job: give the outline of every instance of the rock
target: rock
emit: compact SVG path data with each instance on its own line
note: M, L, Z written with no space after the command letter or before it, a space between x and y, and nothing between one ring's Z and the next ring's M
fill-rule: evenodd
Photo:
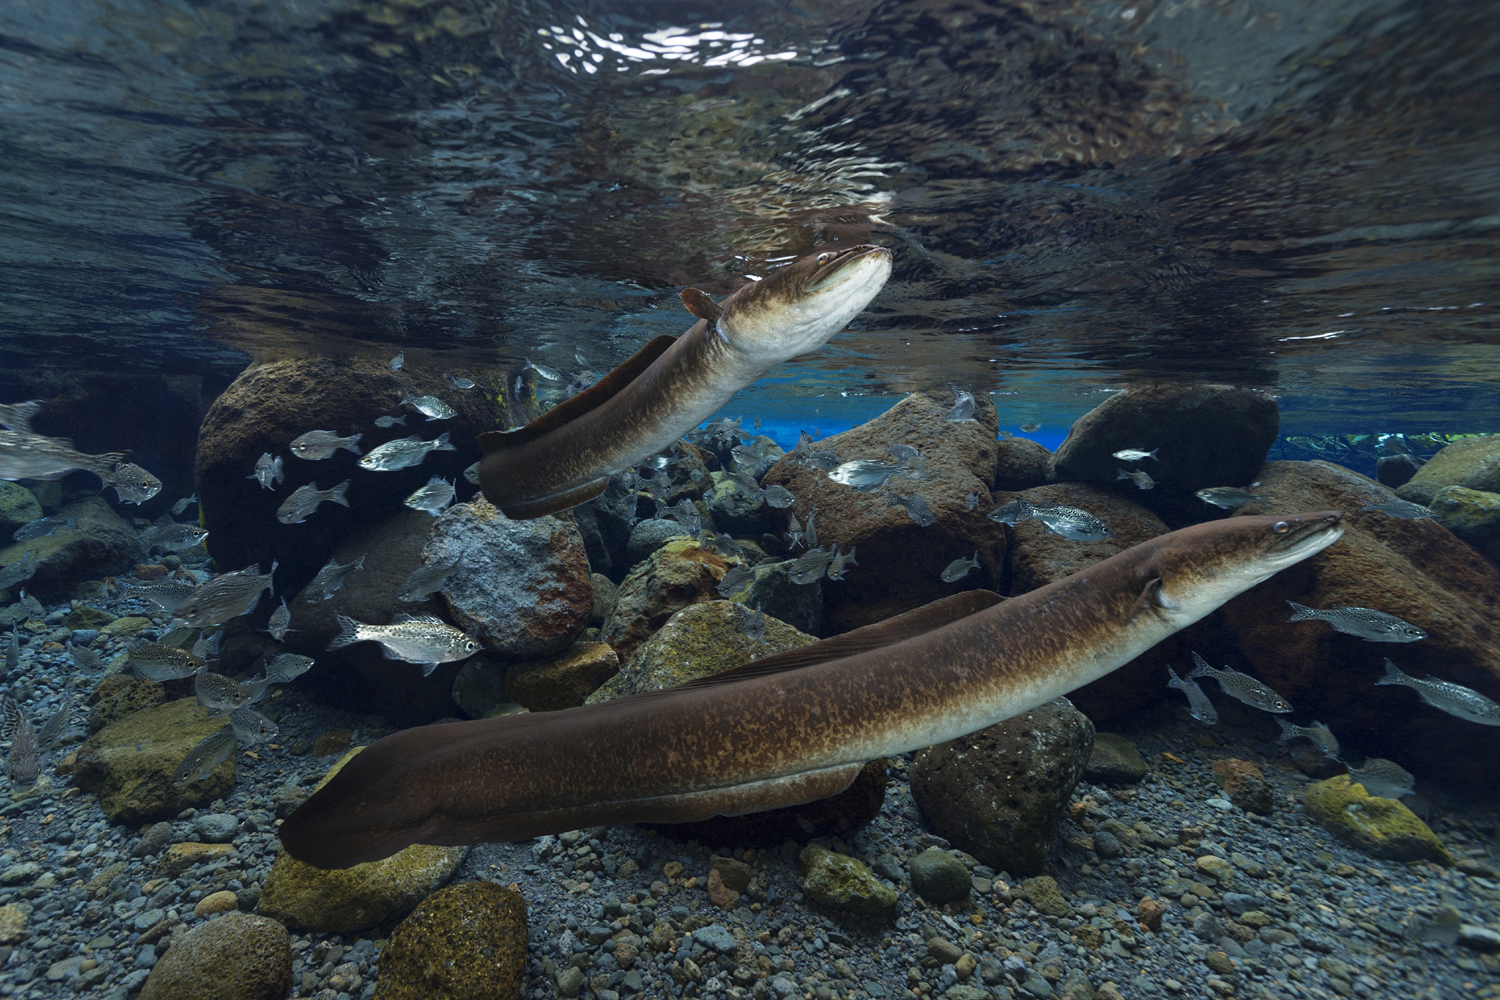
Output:
M527 906L516 886L506 887L487 881L473 881L439 890L426 898L394 929L381 953L374 1000L516 1000L521 996L527 949Z
M704 927L700 927L693 931L692 937L695 942L721 954L733 955L739 945L733 933L720 924L711 924Z
M157 865L157 871L168 878L174 878L194 865L212 862L235 852L230 844L207 844L188 842L175 844L166 849Z
M719 870L714 869L709 872L707 880L706 893L710 903L719 908L729 910L734 909L740 897L740 893L727 887Z
M317 757L324 757L344 754L352 740L352 734L346 729L333 729L325 732L317 738L313 746L313 755Z
M1448 486L1437 491L1429 504L1438 523L1494 561L1500 563L1500 493L1474 490L1459 486Z
M449 880L467 852L466 847L443 847L414 844L383 860L337 870L323 870L304 864L280 849L262 889L258 911L284 923L293 930L339 933L363 930L407 912ZM320 788L364 747L350 750L324 774L314 791Z
M605 575L596 572L589 575L593 589L593 602L588 621L589 627L601 627L616 603L618 592L617 585Z
M75 519L77 527L62 527L43 537L0 546L0 567L20 561L26 552L33 552L37 561L37 571L24 585L28 592L46 602L58 600L70 593L80 581L126 573L136 562L141 547L135 532L101 497L90 497L64 507L56 516ZM9 542L8 532L0 537Z
M829 479L827 473L787 455L766 473L763 484L785 486L796 498L792 510L803 525L815 508L819 544L826 548L856 549L857 565L850 566L843 581L824 584L824 632L834 634L879 621L962 590L999 586L1004 563L1005 528L985 516L990 508L988 486L995 474L998 426L993 404L985 393L977 397L976 420L957 424L943 419L952 404L952 393L913 393L873 420L818 442L817 449L833 451L843 460L883 460L890 446L901 443L921 450L925 471L921 479L897 478L875 492L863 493ZM918 493L930 507L936 520L930 526L920 527L902 507L889 504L891 496ZM944 568L956 558L971 556L978 549L980 568L952 585L939 579ZM971 511L966 500L977 493L980 503Z
M677 612L689 605L717 598L716 587L730 566L724 558L699 546L693 539L684 537L671 539L632 568L619 587L616 604L601 630L601 638L626 659Z
M194 829L201 841L205 843L230 843L239 832L239 819L232 814L222 813L212 813L197 817L193 823Z
M1053 472L1057 480L1097 484L1115 488L1119 468L1146 470L1161 488L1188 493L1215 486L1245 486L1255 479L1279 430L1279 411L1274 397L1262 391L1215 384L1158 384L1132 387L1112 397L1077 420L1053 457ZM1113 453L1124 449L1157 450L1157 459L1132 464L1113 457ZM1134 484L1121 482L1133 492Z
M439 594L454 623L480 640L491 653L508 658L531 658L554 654L568 648L585 628L593 606L593 594L584 542L571 520L552 516L513 522L481 498L451 507L438 518L423 554L428 565L457 561L458 567Z
M998 441L997 446L997 464L991 487L993 491L1018 492L1046 484L1050 479L1052 455L1044 446L1027 438L1011 437Z
M1487 926L1468 923L1460 924L1457 943L1461 946L1471 950L1487 954L1493 954L1500 953L1500 932Z
M1226 885L1234 882L1235 870L1231 863L1215 855L1204 855L1195 860L1195 869L1199 874L1212 879L1220 885Z
M640 497L636 490L635 469L611 477L604 493L593 500L573 508L569 513L577 526L586 548L590 565L594 571L617 583L631 567L627 554L628 540L640 506Z
M80 789L99 794L100 804L110 822L134 825L171 818L184 808L200 806L226 796L235 781L234 756L215 767L207 779L173 784L171 774L198 742L227 725L224 716L213 717L191 697L183 699L140 710L102 728L79 747L73 768L73 780Z
M808 845L800 853L803 892L814 901L833 908L863 915L889 916L895 913L898 901L897 891L879 879L861 862L854 858L838 854L816 845Z
M712 487L705 495L717 531L738 538L759 539L764 534L777 534L786 528L786 517L783 511L772 507L759 496L748 496L723 472L711 473Z
M1383 456L1377 460L1377 478L1380 483L1392 489L1396 489L1408 483L1422 465L1414 455L1402 454Z
M823 594L821 582L798 584L791 581L789 572L794 560L755 564L750 578L738 590L718 595L751 608L758 608L768 615L811 635L817 635L821 632L823 607Z
M158 682L121 675L111 675L119 681L109 684L109 693L90 708L88 719L88 728L91 733L96 733L112 723L117 722L136 712L163 704L165 697L163 686ZM102 681L100 688L101 693L105 690L105 685Z
M1137 916L1139 924L1143 929L1153 932L1159 932L1162 918L1167 910L1167 904L1148 896L1141 898L1137 905Z
M1052 877L1043 875L1024 879L1020 887L1021 893L1038 911L1051 916L1062 917L1070 914L1070 908L1059 886Z
M16 483L7 481L0 481L0 538L9 538L13 532L29 522L43 517L44 513L34 494L27 488Z
M764 642L759 642L740 631L743 613L730 601L714 600L684 608L675 614L625 661L621 669L584 700L589 705L636 693L672 687L698 678L714 675L765 656L813 643L817 640L767 615Z
M8 903L0 907L0 945L14 945L23 941L28 937L27 922L33 907L28 903Z
M675 520L663 518L647 518L636 523L631 529L626 552L629 568L634 568L673 538L688 537L688 533L682 524Z
M1071 793L1089 759L1094 733L1091 722L1061 697L1034 710L972 734L919 752L910 771L910 791L933 831L992 868L1024 876L1040 872Z
M1427 860L1447 865L1453 862L1452 856L1431 829L1399 801L1369 796L1363 785L1350 783L1349 775L1340 775L1311 784L1304 793L1304 805L1309 815L1340 839L1373 857L1400 862Z
M1133 783L1141 780L1148 772L1147 766L1132 742L1124 736L1111 733L1096 733L1084 775L1090 782Z
M203 922L188 930L155 964L140 994L140 1000L281 1000L291 987L292 961L290 937L285 926L264 917L234 912Z
M1224 791L1231 802L1242 810L1268 816L1274 810L1274 789L1263 773L1259 765L1252 762L1236 759L1212 761L1211 770L1222 779Z
M1500 569L1432 520L1406 520L1374 512L1348 514L1341 541L1231 600L1219 611L1239 667L1245 665L1307 717L1321 720L1337 732L1380 731L1384 753L1415 773L1441 774L1451 788L1484 789L1483 775L1500 769L1500 732L1492 727L1456 726L1450 716L1423 705L1409 690L1372 684L1383 675L1386 656L1417 677L1430 673L1500 698ZM1243 514L1332 509L1351 512L1391 497L1389 490L1352 471L1325 462L1272 461L1261 471L1262 490L1275 494L1270 504L1247 504ZM1427 630L1428 639L1404 644L1375 643L1337 632L1323 621L1290 623L1290 600L1318 609L1342 605L1381 609ZM1464 768L1451 767L1455 758L1467 761Z
M71 630L98 630L117 620L118 616L97 608L74 601L71 611L63 618L63 626Z
M99 630L99 634L106 637L128 636L152 627L153 623L148 618L137 616L128 616L115 618Z
M1288 753L1289 758L1298 771L1307 776L1321 779L1344 773L1346 767L1342 762L1327 756L1309 742L1304 741L1291 747Z
M223 913L238 910L238 900L234 891L222 890L207 895L198 901L192 911L201 918Z
M605 642L580 642L560 655L549 659L509 665L505 677L508 698L532 711L554 711L583 704L585 699L620 670L620 661L614 649Z
M279 560L278 586L294 588L309 580L357 525L376 523L405 509L401 502L434 474L455 481L462 497L474 492L460 472L481 457L474 437L483 431L527 422L523 413L506 408L510 393L500 391L503 378L471 373L483 388L467 391L453 390L442 368L427 368L415 357L395 373L379 358L301 358L251 365L211 404L199 432L195 474L202 523L210 532L207 549L226 570ZM305 461L288 453L287 443L310 429L328 429L342 435L362 433L358 446L365 454L383 442L414 435L430 440L445 432L458 450L433 452L418 466L394 472L373 473L357 468L358 456L342 450L325 460ZM275 511L297 487L314 481L324 490L350 478L349 508L327 503L301 525L281 525ZM453 419L429 422L400 404L402 389L415 395L434 394L458 411ZM265 452L284 456L285 483L266 491L249 476L258 457ZM407 413L407 427L375 428L376 416Z
M132 857L152 858L172 841L174 835L172 825L165 821L159 821L143 829L139 839L131 851Z
M470 718L482 718L497 705L509 700L506 668L501 662L481 653L464 661L454 679L451 693L452 701Z
M934 848L928 848L909 861L908 872L912 892L920 896L928 902L937 905L967 898L972 887L972 877L968 869L950 853Z
M1402 499L1428 506L1442 487L1457 486L1485 492L1500 493L1500 435L1462 439L1447 445L1422 466L1396 493Z
M748 887L753 875L753 869L747 864L731 857L713 856L710 861L711 870L719 875L725 887L735 892L744 892ZM717 949L721 951L732 951L732 947L727 949Z

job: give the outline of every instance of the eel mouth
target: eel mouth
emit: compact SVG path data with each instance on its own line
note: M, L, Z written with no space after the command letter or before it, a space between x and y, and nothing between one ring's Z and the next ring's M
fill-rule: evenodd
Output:
M852 269L873 256L889 261L892 255L889 249L873 245L860 245L837 251L830 251L818 255L816 268L805 284L803 290L807 293L816 292L843 279Z
M1336 542L1343 535L1342 513L1326 511L1318 513L1293 515L1274 521L1271 530L1275 534L1267 554L1278 560L1298 561Z

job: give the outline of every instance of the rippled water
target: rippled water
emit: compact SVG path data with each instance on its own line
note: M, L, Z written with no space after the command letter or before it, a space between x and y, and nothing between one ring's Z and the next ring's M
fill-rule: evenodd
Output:
M734 402L737 412L843 424L886 406L880 395L948 382L1001 393L1007 420L1063 424L1113 389L1142 378L1217 379L1275 389L1287 424L1300 430L1493 430L1500 421L1500 341L1495 290L1500 226L1500 23L1490 2L930 2L552 3L457 0L12 0L0 13L0 367L233 375L250 359L320 352L450 352L453 365L520 365L523 357L569 371L578 351L601 370L649 338L690 325L674 293L690 282L715 292L824 243L872 240L897 248L897 274L877 302L828 348L785 367Z

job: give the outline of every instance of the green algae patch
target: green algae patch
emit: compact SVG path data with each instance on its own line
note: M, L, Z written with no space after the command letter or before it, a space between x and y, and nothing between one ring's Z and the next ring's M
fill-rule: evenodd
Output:
M1363 785L1351 783L1349 775L1343 774L1313 784L1305 792L1304 805L1309 815L1341 840L1373 857L1401 862L1427 860L1446 865L1453 865L1453 858L1441 841L1424 822L1399 801L1369 795Z
M521 996L528 936L526 904L518 889L478 880L442 889L423 900L395 929L381 953L375 1000L468 1000L481 997L496 1000L514 1000Z
M808 897L821 904L857 914L889 916L895 913L898 901L897 891L876 877L870 869L857 859L836 853L815 845L808 845L800 854L803 890Z

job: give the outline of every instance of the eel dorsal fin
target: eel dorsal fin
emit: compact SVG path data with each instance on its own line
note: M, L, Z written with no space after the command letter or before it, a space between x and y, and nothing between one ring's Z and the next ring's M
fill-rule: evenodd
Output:
M791 671L891 645L945 626L1000 603L1005 597L991 591L975 590L950 596L889 619L800 648L761 658L717 674L639 697L711 686Z
M682 290L679 296L684 305L691 314L710 323L717 323L722 313L722 308L708 294L697 288L690 287Z
M478 442L485 453L522 444L565 424L598 407L616 395L641 374L676 342L677 338L663 334L651 340L635 354L591 386L562 402L523 427L512 431L490 431L478 436Z

